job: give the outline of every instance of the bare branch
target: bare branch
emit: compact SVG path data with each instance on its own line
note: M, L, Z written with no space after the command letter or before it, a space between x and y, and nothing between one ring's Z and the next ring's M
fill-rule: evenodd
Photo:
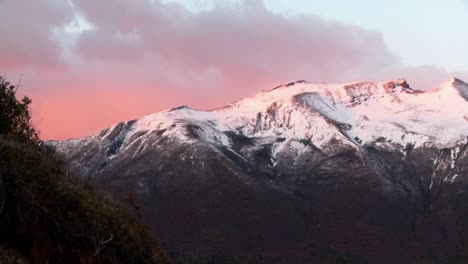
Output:
M95 250L94 256L98 256L99 252L104 248L105 248L106 244L113 240L113 234L112 232L109 238L110 239L104 240L104 238L100 238L100 239L94 242L96 251Z
M104 245L110 242L110 240L111 242L113 238L113 234L112 232L109 238L110 239L108 239L104 241L99 242L103 245Z
M15 87L15 92L18 90L21 84L23 77L23 72L22 72L19 78L17 85Z

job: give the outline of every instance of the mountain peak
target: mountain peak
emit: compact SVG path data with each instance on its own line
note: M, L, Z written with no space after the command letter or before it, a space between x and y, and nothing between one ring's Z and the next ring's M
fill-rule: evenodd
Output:
M279 88L287 87L291 87L297 84L302 84L309 83L305 80L299 80L285 84L282 84L268 90L267 91L267 92L275 90Z
M399 79L395 81L396 84L404 88L411 89L410 85L408 83L405 79Z
M468 102L468 84L459 79L455 78L451 78L443 84L437 89L434 92L440 95L441 98L445 98L452 101L452 103L461 98Z
M381 85L388 91L392 91L392 92L396 90L396 88L400 87L402 88L401 91L409 92L413 92L413 90L405 79L396 79L398 80L386 82Z
M461 80L456 78L453 78L452 81L452 85L464 99L468 101L468 84Z
M454 77L452 77L451 80L454 84L463 84L468 85L468 84L467 84L462 80L458 78Z
M185 105L180 105L182 106L175 107L168 110L170 112L179 110L183 110L185 109L190 110L191 108Z

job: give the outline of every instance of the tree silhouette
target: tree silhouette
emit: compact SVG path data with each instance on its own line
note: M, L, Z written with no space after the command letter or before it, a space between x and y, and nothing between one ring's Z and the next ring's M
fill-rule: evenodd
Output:
M32 124L29 108L32 100L26 96L19 100L17 99L16 95L17 87L13 85L4 78L0 76L0 136L8 136L20 141L30 141L36 143L40 142L39 141L38 133Z

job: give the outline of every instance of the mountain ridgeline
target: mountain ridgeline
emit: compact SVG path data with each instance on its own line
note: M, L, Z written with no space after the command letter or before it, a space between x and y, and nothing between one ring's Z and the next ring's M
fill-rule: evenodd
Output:
M218 109L204 111L181 107L145 116L137 120L120 123L81 139L48 142L64 159L71 173L78 175L125 204L130 192L142 220L177 261L266 263L468 263L468 85L460 80L451 79L433 91L425 92L415 90L404 80L380 83L312 84L302 81L280 86Z

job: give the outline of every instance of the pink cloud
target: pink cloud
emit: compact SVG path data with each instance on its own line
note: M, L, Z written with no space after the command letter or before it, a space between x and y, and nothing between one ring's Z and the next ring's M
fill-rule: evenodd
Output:
M286 17L269 12L260 0L243 2L237 5L218 5L212 10L194 13L177 4L164 4L159 1L142 0L138 1L115 0L110 4L104 1L74 0L72 5L56 0L29 1L32 6L42 12L34 12L16 1L9 0L0 2L0 13L13 19L23 13L31 20L8 26L0 24L0 33L9 39L0 45L0 54L4 59L0 66L6 72L24 72L23 88L34 100L34 116L44 139L59 139L82 136L120 121L136 118L142 115L180 105L189 105L196 108L213 108L286 82L301 79L316 82L380 81L405 77L416 88L427 89L450 76L444 69L432 66L410 67L403 65L398 57L389 51L380 33L367 31L359 27L326 20L310 15L306 16ZM60 41L55 38L53 29L69 23L77 13L82 16L95 28L81 34L73 45L67 47L67 57Z
M66 1L52 0L26 0L22 1L10 0L0 1L0 16L3 20L0 24L0 31L2 38L0 42L0 69L4 71L19 70L24 70L26 66L33 66L40 70L56 70L61 67L62 62L60 57L61 49L59 41L53 38L53 32L54 28L61 27L70 22L73 18L73 13Z
M117 0L110 10L102 7L93 5L91 1L78 1L78 5L87 19L96 26L99 30L86 32L80 39L77 45L77 52L87 59L107 60L109 56L130 63L141 60L141 55L150 57L155 64L163 64L178 71L204 72L210 69L216 69L221 75L230 76L237 75L241 78L253 74L271 76L280 76L284 80L312 76L322 81L339 80L351 77L368 76L371 69L390 67L398 61L388 50L380 34L366 31L355 26L346 25L335 22L328 22L312 16L288 18L271 13L257 0L255 5L248 1L237 7L227 7L201 13L192 13L177 5L162 5L158 2L151 4L147 1L139 6L132 2ZM123 16L114 15L119 10L131 10ZM108 19L103 19L109 11ZM137 49L139 56L134 54Z

